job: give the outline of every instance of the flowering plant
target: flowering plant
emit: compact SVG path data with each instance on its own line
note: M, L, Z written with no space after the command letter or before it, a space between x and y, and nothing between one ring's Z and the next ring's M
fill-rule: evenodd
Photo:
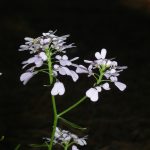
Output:
M63 118L62 116L70 111L76 107L88 98L95 103L99 98L99 93L103 90L110 90L110 83L113 83L119 90L124 91L126 87L125 84L118 81L118 77L123 70L127 68L126 66L118 66L118 63L112 59L106 59L107 50L103 49L99 52L95 53L96 60L84 60L85 63L88 64L88 68L83 65L75 63L74 62L80 58L78 57L69 59L66 50L74 47L74 44L66 45L66 39L70 36L68 35L60 36L56 36L54 31L50 31L47 33L43 33L41 37L33 38L25 37L25 45L21 45L19 51L29 51L32 57L22 62L23 66L23 69L27 68L25 72L20 76L20 81L22 81L24 85L34 76L39 73L47 73L49 80L49 84L51 88L51 98L53 109L54 118L53 122L53 126L50 138L44 138L45 142L42 146L47 146L48 150L52 150L53 146L58 145L62 147L66 150L70 147L72 147L72 150L78 150L77 145L83 146L87 144L86 142L87 136L81 138L74 134L69 131L63 130L58 127L57 128L58 120L61 120L67 123L71 126L78 129L85 129ZM78 101L74 104L63 111L58 113L55 97L58 95L64 95L65 91L65 86L59 77L60 75L65 76L70 76L75 83L79 78L79 74L83 74L87 74L88 77L94 77L94 82L91 88L86 91L84 96Z

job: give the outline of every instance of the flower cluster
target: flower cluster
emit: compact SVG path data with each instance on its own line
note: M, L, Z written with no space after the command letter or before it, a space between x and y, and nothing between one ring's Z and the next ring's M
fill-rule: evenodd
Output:
M57 127L56 130L54 140L54 144L58 144L64 147L67 145L70 145L70 142L72 146L72 150L78 150L77 146L75 145L78 145L83 146L87 144L86 140L87 138L87 136L85 136L81 138L80 138L76 135L70 132L65 130L61 130L61 129ZM50 139L48 138L43 138L48 142L50 142Z
M118 63L112 59L106 59L107 50L106 49L102 49L101 52L96 52L95 54L96 60L92 61L88 60L84 60L84 62L89 64L88 68L85 67L81 65L77 68L76 72L81 73L87 73L89 77L90 76L94 76L94 77L96 80L96 82L93 87L88 90L87 89L86 96L88 97L92 100L90 101L94 101L94 102L98 100L98 93L102 91L102 89L106 90L110 90L110 87L108 82L112 82L117 86L119 90L124 91L126 87L126 85L125 84L118 81L118 77L123 70L127 68L126 66L118 66ZM105 78L105 79L102 78L106 77Z
M66 45L65 41L69 35L60 36L60 37L55 35L55 32L50 31L47 33L43 33L42 36L35 38L35 39L27 37L25 39L25 45L21 45L19 51L26 51L28 50L33 56L27 60L22 62L23 66L23 69L27 67L27 66L31 66L30 68L26 70L26 72L21 75L20 78L24 85L36 74L40 72L49 73L48 68L46 69L38 69L43 66L47 67L49 62L50 64L51 62L51 76L56 79L53 87L51 91L52 96L53 95L63 95L65 92L65 88L63 84L63 83L58 80L58 74L70 76L73 80L75 82L77 81L79 77L77 73L69 68L70 67L76 67L78 66L72 62L78 59L78 57L72 58L74 59L69 60L68 56L63 53L66 53L66 49L74 47L73 44Z

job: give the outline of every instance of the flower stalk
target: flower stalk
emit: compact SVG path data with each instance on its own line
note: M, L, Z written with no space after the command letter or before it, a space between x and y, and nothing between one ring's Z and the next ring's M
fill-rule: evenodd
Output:
M58 117L61 117L62 116L76 107L84 101L87 97L85 96L83 97L78 101L74 104L70 106L70 107L58 114Z

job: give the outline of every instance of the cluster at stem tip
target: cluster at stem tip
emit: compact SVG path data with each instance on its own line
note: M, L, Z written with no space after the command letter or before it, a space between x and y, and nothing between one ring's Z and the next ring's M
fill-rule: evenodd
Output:
M85 136L81 138L77 136L77 135L70 132L66 130L63 130L57 127L56 126L56 130L53 143L55 144L53 145L57 144L61 145L63 147L72 147L72 150L80 150L76 147L78 146L76 145L83 146L87 145L86 138L87 140L87 136ZM46 142L50 142L51 139L49 138L43 138Z

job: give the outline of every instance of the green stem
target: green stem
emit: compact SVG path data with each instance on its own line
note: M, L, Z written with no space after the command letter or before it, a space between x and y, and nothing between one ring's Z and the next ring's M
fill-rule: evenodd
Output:
M53 82L53 77L52 64L52 57L51 59L52 53L48 47L46 50L47 60L49 73L50 84L54 83Z
M72 105L68 108L62 112L58 114L58 117L60 117L68 112L76 107L81 103L88 97L85 96L83 97L78 101L74 104Z
M67 150L68 148L68 146L66 146L65 145L64 150Z
M50 140L50 144L48 146L48 150L52 150L54 138L57 125L58 120L57 111L55 99L55 98L52 94L52 99L53 113L54 117L53 126L52 132ZM47 48L48 49L45 49L47 57L48 68L49 74L49 78L50 86L53 82L53 74L52 61L52 57L51 59L52 55L51 49Z
M54 118L53 127L52 134L50 139L50 143L48 148L50 149L48 150L52 150L53 143L56 130L58 119L57 110L56 105L55 98L56 97L52 96L52 101L54 114Z
M98 86L101 82L104 75L104 73L105 67L103 67L99 70L100 74L99 79L97 80L97 84Z

